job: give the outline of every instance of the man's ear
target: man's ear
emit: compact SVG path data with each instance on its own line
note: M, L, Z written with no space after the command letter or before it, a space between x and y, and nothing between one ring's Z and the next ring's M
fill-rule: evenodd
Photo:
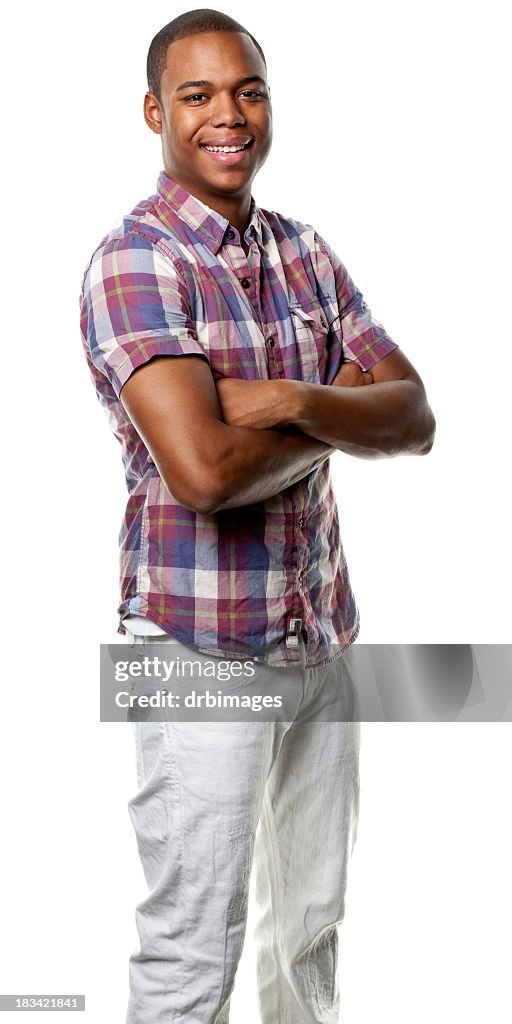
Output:
M143 111L145 120L150 129L157 134L162 134L162 109L156 96L150 90L145 94Z

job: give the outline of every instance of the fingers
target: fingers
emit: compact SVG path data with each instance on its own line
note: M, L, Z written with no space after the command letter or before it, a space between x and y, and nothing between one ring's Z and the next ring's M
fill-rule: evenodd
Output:
M362 370L356 362L351 361L347 361L343 363L341 368L332 382L334 386L339 386L352 387L363 386L374 382L371 372Z

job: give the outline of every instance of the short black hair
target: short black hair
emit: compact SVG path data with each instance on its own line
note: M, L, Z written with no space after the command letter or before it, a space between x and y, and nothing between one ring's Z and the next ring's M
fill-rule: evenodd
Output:
M161 98L160 88L161 76L165 66L168 47L174 42L189 35L193 35L208 32L219 31L244 33L251 39L261 56L266 68L266 60L261 46L246 28L228 15L212 9L197 9L183 13L164 26L155 36L150 45L147 58L147 72L148 88L160 102Z

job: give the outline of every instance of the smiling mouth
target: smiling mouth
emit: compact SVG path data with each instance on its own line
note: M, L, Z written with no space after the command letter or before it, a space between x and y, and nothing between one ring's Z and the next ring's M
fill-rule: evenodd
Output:
M214 145L200 144L200 147L206 151L211 153L224 154L231 154L243 152L252 146L254 140L252 139L246 143L241 145L232 145L216 146Z

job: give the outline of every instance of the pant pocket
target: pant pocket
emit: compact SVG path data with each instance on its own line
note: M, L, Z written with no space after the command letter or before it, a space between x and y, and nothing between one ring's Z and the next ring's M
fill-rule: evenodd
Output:
M172 780L169 764L166 756L165 725L161 722L137 722L133 724L136 747L138 791L128 800L128 810L136 836L139 853L145 876L149 886L153 887L161 875L167 861L168 842L172 833L172 817L173 795Z

